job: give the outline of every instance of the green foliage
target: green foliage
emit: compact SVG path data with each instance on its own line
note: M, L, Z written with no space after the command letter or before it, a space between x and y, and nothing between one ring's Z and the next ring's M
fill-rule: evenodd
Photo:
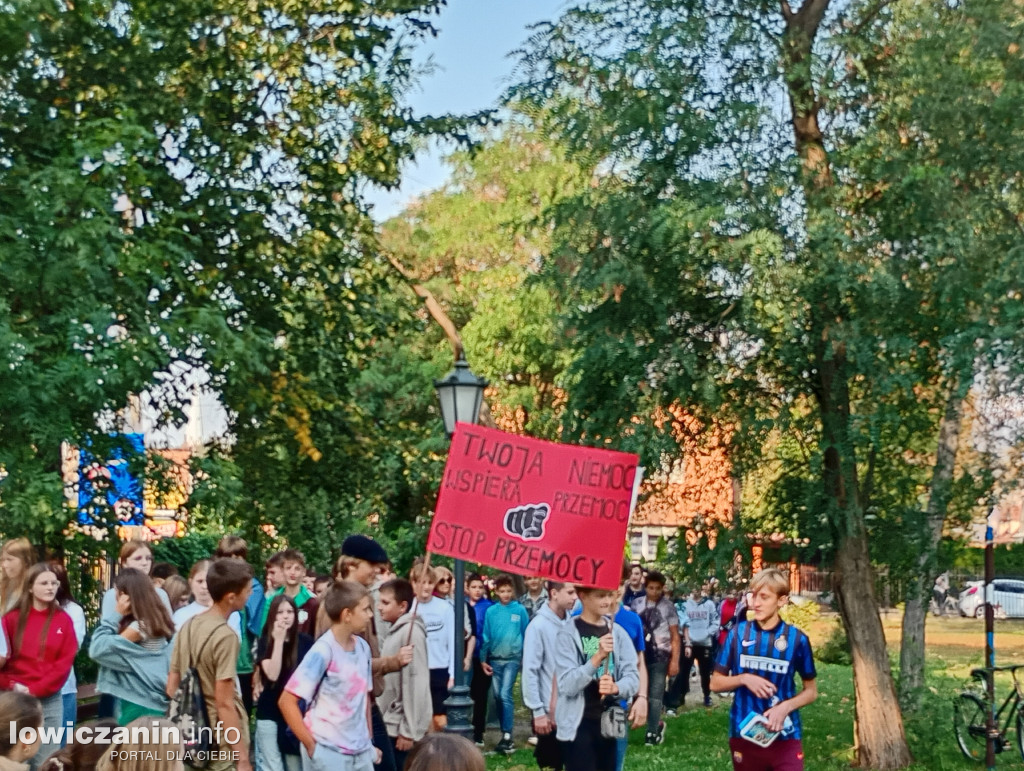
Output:
M161 540L152 544L153 558L155 562L167 562L175 566L183 577L187 577L193 565L201 560L212 558L214 552L220 539L219 535L212 533L191 532L180 538L169 538Z
M579 166L566 160L562 151L541 133L524 128L521 116L515 116L499 131L486 136L472 154L458 153L448 159L454 168L452 181L441 190L428 194L382 228L382 245L431 291L460 331L473 370L492 381L491 411L522 424L528 434L548 438L557 438L566 385L564 373L571 357L559 329L559 294L538 271L541 256L550 249L550 206L582 185ZM416 337L410 341L423 358L438 358L437 350L448 348L437 327L407 330Z
M837 623L832 626L829 635L824 644L815 651L815 658L822 663L845 666L850 666L852 662L852 655L849 641L845 630L842 624Z
M707 526L702 519L694 522L691 536L693 543L682 533L676 540L666 562L666 569L677 581L689 586L700 586L711 577L716 578L723 587L738 585L749 577L749 560L750 540L741 527L720 528Z
M197 516L257 538L263 515L280 524L298 506L305 526L340 526L346 521L329 515L360 495L347 463L359 455L350 421L350 386L396 318L393 305L378 299L388 285L373 257L372 226L360 193L369 184L394 186L402 162L421 138L439 133L462 138L465 122L442 118L414 118L403 101L414 80L409 48L432 31L429 21L441 0L388 3L299 0L269 7L226 0L164 2L9 3L0 7L0 271L0 500L4 527L56 546L67 521L57 472L60 442L91 443L98 453L130 395L146 393L162 424L180 423L189 387L170 375L191 370L219 395L233 421L230 476L202 480L218 490L219 507Z
M810 630L820 616L820 610L818 604L814 602L809 602L797 603L792 600L780 610L780 617L787 623L795 626L803 630Z

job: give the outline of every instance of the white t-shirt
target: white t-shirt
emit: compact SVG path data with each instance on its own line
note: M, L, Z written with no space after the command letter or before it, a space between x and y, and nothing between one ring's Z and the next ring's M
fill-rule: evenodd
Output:
M116 589L112 586L103 595L101 606L101 619L117 615L116 608L117 601L116 596ZM155 587L155 591L167 609L169 613L172 612L170 601L165 591L160 587Z
M329 630L318 639L296 668L285 686L285 691L312 703L302 720L318 743L332 748L345 755L357 755L372 749L371 737L367 719L367 703L373 688L370 647L362 638L352 636L352 651L346 651Z
M454 631L455 627L454 608L446 602L436 597L425 603L415 602L416 613L423 619L427 635L428 665L430 669L448 668L449 678L454 678L455 667L454 654Z
M87 623L84 611L79 605L73 602L69 602L62 608L71 618L76 636L77 644L80 649L87 632ZM67 679L61 690L61 694L72 694L77 693L77 679L73 665Z
M188 605L181 608L173 614L172 620L174 624L175 632L179 631L186 621L208 609L209 608L194 601ZM242 642L242 637L240 613L236 611L229 616L227 622L229 627L233 630Z

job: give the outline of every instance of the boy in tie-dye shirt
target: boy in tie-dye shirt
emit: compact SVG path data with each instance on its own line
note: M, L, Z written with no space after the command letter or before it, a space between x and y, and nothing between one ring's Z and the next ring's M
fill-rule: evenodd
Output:
M282 715L305 749L301 754L303 771L370 771L381 755L373 745L370 718L370 694L372 690L371 653L368 643L355 635L367 629L373 614L369 592L361 585L351 581L340 581L329 590L324 599L325 609L332 623L331 629L318 639L299 665L285 687L280 703ZM301 698L310 706L303 717L298 704Z

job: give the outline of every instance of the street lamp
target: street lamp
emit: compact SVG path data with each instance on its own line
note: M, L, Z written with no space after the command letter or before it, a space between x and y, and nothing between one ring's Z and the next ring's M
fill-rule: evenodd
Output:
M460 352L453 371L444 378L434 383L438 396L446 434L450 439L454 433L457 422L477 424L484 392L488 384L487 380L472 373L463 353ZM454 559L455 617L454 643L455 647L455 663L454 684L448 699L444 702L448 716L447 730L471 740L473 732L470 716L473 705L462 662L465 654L464 626L466 606L464 588L465 567L462 559Z

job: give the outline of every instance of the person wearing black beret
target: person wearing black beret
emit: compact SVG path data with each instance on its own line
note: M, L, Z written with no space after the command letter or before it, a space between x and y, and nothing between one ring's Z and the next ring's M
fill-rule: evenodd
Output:
M375 771L397 771L392 745L376 701L383 691L385 674L398 671L412 660L413 651L411 646L403 646L396 656L381 657L378 635L378 615L376 599L374 597L374 622L361 635L371 647L374 702L371 707L371 716L373 732L373 745L382 751L381 761L374 766ZM373 588L379 573L389 562L386 550L376 541L366 535L350 535L342 543L342 553L335 565L333 577L335 581L347 580L357 582L369 589ZM323 612L318 619L317 636L330 629L330 621Z

